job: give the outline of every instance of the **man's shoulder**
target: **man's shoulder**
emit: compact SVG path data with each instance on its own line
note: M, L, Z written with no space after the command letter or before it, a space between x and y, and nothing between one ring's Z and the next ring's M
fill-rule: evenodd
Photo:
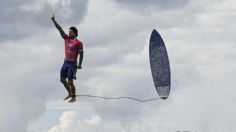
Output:
M68 35L66 34L65 33L63 37L65 40L70 39Z
M77 38L76 39L76 44L81 45L83 45L82 41Z

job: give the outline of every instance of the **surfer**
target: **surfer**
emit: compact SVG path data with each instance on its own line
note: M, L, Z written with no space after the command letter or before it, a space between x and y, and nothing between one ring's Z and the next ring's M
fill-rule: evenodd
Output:
M61 68L60 75L60 80L66 89L68 93L68 96L63 100L66 100L70 98L72 98L68 101L72 103L76 101L76 89L74 85L73 79L76 79L75 75L78 67L78 69L81 69L82 67L83 55L83 46L82 42L78 39L76 37L78 36L78 32L77 28L73 26L69 28L69 35L66 34L58 23L56 22L54 14L53 15L51 18L51 19L55 26L59 31L62 38L64 39L65 43L65 55L64 62ZM79 65L77 62L78 54L80 54L79 61Z

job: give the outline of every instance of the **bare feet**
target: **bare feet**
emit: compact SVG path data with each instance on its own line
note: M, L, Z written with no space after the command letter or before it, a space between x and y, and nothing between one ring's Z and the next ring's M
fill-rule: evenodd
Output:
M66 100L70 98L72 96L70 95L69 95L65 98L63 99Z
M76 96L74 95L70 97L72 97L73 98L69 101L67 102L71 103L76 102Z

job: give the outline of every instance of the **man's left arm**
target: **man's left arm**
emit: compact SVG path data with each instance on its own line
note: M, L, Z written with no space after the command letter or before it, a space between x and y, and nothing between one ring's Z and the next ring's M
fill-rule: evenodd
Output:
M83 56L83 51L78 54L80 54L79 61L79 65L76 67L79 69L83 68L82 67L83 58L84 54Z

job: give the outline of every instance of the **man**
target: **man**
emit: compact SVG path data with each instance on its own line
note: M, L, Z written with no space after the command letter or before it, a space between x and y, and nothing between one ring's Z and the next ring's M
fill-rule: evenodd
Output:
M53 15L51 18L55 26L59 31L61 35L61 36L65 41L65 56L64 63L61 69L60 74L60 80L66 89L68 93L68 95L64 100L71 98L72 99L68 101L72 103L76 101L76 89L73 82L73 79L77 79L75 77L77 67L79 69L83 68L82 67L83 55L83 45L81 41L76 38L78 34L78 32L76 28L72 26L72 27L69 28L69 35L66 34L56 21L53 13ZM77 62L78 54L80 54L78 67L77 65Z

